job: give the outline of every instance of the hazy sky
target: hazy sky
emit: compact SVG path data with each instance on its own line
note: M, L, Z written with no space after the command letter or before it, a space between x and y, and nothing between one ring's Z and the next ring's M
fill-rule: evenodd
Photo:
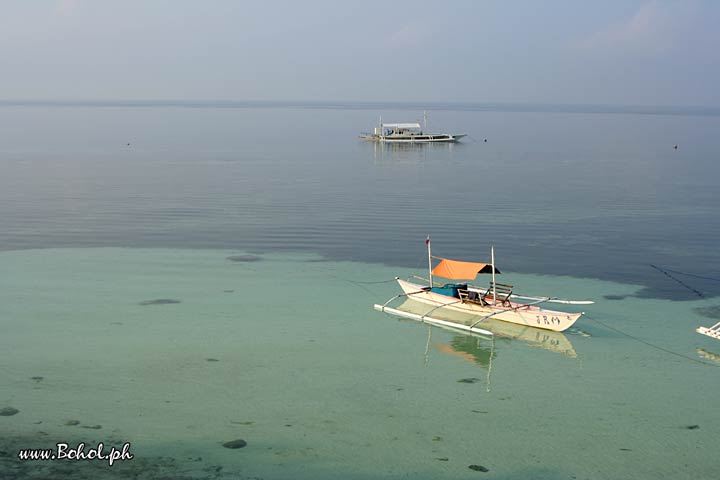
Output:
M653 1L637 0L572 0L378 1L85 0L0 0L0 99L87 99L318 100L423 101L720 106L720 0Z

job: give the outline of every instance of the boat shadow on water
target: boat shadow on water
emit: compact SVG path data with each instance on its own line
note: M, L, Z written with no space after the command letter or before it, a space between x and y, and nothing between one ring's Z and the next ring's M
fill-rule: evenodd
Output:
M545 330L504 322L492 319L487 319L481 323L483 329L492 333L494 337L501 341L518 341L528 346L543 349L573 359L577 358L577 354L569 338L564 334L560 332ZM447 345L437 349L449 353L457 353L468 360L474 359L475 363L485 366L496 354L490 355L492 338L471 332L459 331L448 326L447 330L463 334L457 336ZM437 311L433 313L433 316L450 323L468 326L477 322L477 316L455 311L446 310L441 312ZM403 312L421 316L428 312L428 305L409 298L396 308Z
M493 362L498 356L497 343L519 341L528 346L539 348L573 359L578 358L572 344L565 334L559 332L544 330L488 319L483 322L483 329L488 335L455 328L451 325L471 325L477 321L477 316L454 311L444 311L435 315L434 323L427 323L427 338L423 356L425 365L429 364L431 347L440 353L458 358L478 366L486 371L485 385L487 393L491 391L491 375ZM414 322L413 315L421 319L427 311L427 305L412 299L407 299L392 312L387 311L384 313L404 322ZM433 331L437 328L456 333L450 341L433 341ZM472 383L481 382L480 378L466 378L457 381L464 383ZM397 315L393 312L402 312L402 315ZM440 325L437 320L443 321Z

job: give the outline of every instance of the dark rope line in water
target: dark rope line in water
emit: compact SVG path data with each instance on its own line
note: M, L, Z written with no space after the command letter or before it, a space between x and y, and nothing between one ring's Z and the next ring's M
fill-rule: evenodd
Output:
M665 271L687 276L690 276L696 278L720 282L720 278L709 277L705 276L698 275L685 272L678 271L670 269L664 269Z
M681 280L678 279L666 271L656 265L650 264L651 267L659 271L670 278L686 288L696 294L700 297L704 297L703 293L692 287L687 284Z
M378 293L374 292L367 287L361 284L357 284L351 281L345 279L339 278L340 280L345 281L363 290L372 298L374 298L377 294Z
M368 293L371 297L375 297L378 293L371 290L364 285L380 284L392 282L396 281L395 278L390 280L370 282L355 281L335 275L330 274L329 276L348 283L352 284Z
M607 328L631 339L656 349L691 361L697 363L708 366L716 367L720 367L720 365L703 361L668 349L651 343L629 334L607 324L601 321L585 315L585 317Z

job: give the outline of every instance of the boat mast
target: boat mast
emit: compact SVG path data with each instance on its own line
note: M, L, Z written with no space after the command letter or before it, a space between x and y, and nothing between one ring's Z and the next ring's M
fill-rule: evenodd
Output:
M424 125L423 129L424 129L423 133L427 133L427 113L424 109Z
M491 260L492 276L493 298L493 305L497 304L496 303L496 294L495 273L495 266L494 249L494 245L491 245Z
M426 239L426 243L428 252L428 260L429 276L429 280L430 285L431 289L433 286L432 267L431 254L430 235L428 234Z

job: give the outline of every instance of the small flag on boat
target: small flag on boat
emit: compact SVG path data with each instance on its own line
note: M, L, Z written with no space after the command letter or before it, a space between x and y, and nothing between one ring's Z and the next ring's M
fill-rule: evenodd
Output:
M428 235L426 239L426 245L429 245L430 243L430 236Z

